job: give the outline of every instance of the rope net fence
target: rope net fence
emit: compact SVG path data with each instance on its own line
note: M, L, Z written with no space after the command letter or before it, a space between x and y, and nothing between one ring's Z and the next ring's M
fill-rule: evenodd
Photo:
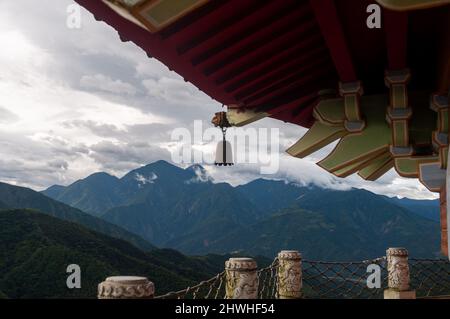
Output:
M344 299L352 298L353 299L372 299L383 298L383 291L387 286L387 273L386 258L382 257L378 259L355 262L335 262L313 261L304 260L302 264L303 276L303 298ZM367 272L368 265L375 265L379 266L381 277L381 288L369 288L367 284L367 278L371 274Z
M155 299L225 299L225 286L226 282L225 279L226 275L225 271L218 274L214 277L209 279L210 280L203 281L196 285L177 292L170 292L164 295L155 297Z
M278 258L275 258L271 265L265 268L258 270L259 286L258 299L277 299L278 297L277 293L278 293L277 279L278 277Z
M418 298L438 296L450 296L450 263L448 260L440 259L437 260L433 259L415 259L411 258L409 261L411 287L416 290L416 294Z
M377 259L353 262L331 262L302 260L302 278L303 282L302 293L302 298L313 299L383 299L384 290L388 288L387 258L383 256ZM450 261L442 259L409 259L409 263L411 283L411 289L415 289L417 298L444 296L450 296ZM203 281L196 285L177 292L171 292L155 298L157 299L225 299L226 273L225 271L208 280ZM259 282L258 299L278 299L278 269L279 263L276 257L270 266L257 270ZM376 265L371 268L379 266L380 276L380 288L369 288L367 282L372 271L368 271L368 265Z

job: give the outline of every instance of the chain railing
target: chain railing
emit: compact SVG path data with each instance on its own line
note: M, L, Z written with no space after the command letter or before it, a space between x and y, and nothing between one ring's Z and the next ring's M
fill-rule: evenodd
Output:
M295 298L356 299L383 299L424 298L450 296L450 261L442 259L420 259L412 258L408 260L408 252L402 248L392 248L387 250L387 255L376 259L352 262L334 262L301 260L301 254L296 255L291 251L284 251L267 267L257 270L255 261L248 258L238 258L233 267L229 268L213 277L185 289L155 297L155 299L216 299L231 298L244 298L275 299L288 297ZM376 274L379 286L372 281L368 284L370 274ZM112 287L103 291L114 292ZM235 295L233 291L240 291ZM292 258L286 262L286 258ZM108 286L107 282L102 283Z

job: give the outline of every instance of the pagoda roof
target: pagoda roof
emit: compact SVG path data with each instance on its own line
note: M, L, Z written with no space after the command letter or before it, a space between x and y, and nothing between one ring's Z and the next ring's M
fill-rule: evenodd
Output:
M257 0L210 0L157 32L151 32L116 13L103 0L75 0L94 14L95 18L105 22L117 30L122 41L131 41L140 47L150 56L158 60L216 100L232 108L250 109L267 113L272 117L310 128L313 121L312 110L318 99L319 91L325 89L337 89L338 82L362 81L365 93L385 93L384 74L386 69L411 68L412 80L410 86L411 90L448 90L449 68L450 6L446 4L450 1L433 0L424 7L424 1L418 0L399 1L393 0L378 0L382 7L382 29L369 29L366 24L368 5L373 4L373 0L282 0L261 1Z

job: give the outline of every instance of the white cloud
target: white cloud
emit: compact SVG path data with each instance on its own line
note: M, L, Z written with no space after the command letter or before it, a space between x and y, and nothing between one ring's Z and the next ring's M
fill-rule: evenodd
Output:
M5 108L0 106L0 123L1 123L5 124L14 122L20 119L19 118L17 115Z
M154 59L149 59L145 53L134 44L121 42L116 31L106 24L95 20L88 11L82 10L82 29L66 29L67 7L72 0L41 0L37 7L34 0L0 1L0 41L2 45L0 52L0 129L0 180L16 184L42 189L56 183L67 184L100 170L119 175L135 168L159 159L170 159L169 149L177 149L170 139L170 130L176 127L190 128L196 119L203 120L206 128L214 112L221 110L221 105ZM355 175L345 179L337 178L319 168L315 163L332 150L330 146L304 159L288 157L283 151L303 135L306 129L271 119L265 119L251 125L255 127L277 127L280 131L280 169L276 174L262 177L293 180L301 184L313 183L326 187L345 189L352 187L362 187L378 193L420 198L436 196L429 192L415 179L403 179L391 171L376 182L365 182ZM231 167L205 167L214 180L239 184L261 177L258 164L242 164ZM205 143L194 146L213 157L215 143Z
M185 105L185 107L197 107L200 105L206 105L217 104L191 84L186 82L180 78L162 76L157 79L146 79L142 81L143 86L147 89L147 93L152 96L170 103L181 103Z
M185 181L185 184L198 183L200 183L213 182L214 180L208 173L204 168L198 165L193 165L191 168L195 174L195 177L194 177L189 180Z
M158 176L154 173L153 172L150 174L151 175L146 177L138 173L136 173L135 180L138 182L139 186L140 187L147 184L153 184L158 178Z
M114 80L109 77L105 76L101 74L97 74L93 75L87 75L83 76L80 80L80 85L85 88L91 89L95 89L111 93L118 94L134 95L137 91L135 87L128 83L123 82L120 80Z

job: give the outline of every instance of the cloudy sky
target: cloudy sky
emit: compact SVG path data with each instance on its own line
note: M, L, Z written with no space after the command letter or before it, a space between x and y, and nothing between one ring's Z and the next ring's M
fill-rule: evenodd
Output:
M82 10L80 30L67 28L67 8L74 3L69 0L40 0L38 7L35 0L0 1L0 66L0 181L41 190L53 184L66 185L97 171L105 171L120 177L128 171L159 159L171 161L173 153L179 151L180 143L173 140L172 135L174 128L186 128L192 132L195 120L202 121L203 128L208 128L213 113L221 110L221 105L178 76L156 60L148 58L144 52L133 44L121 42L116 31L104 23L96 21L89 12ZM217 168L212 165L204 165L215 181L224 181L237 185L259 177L285 179L304 184L315 183L321 186L343 189L357 187L392 196L419 198L436 198L415 179L403 179L391 171L376 182L365 182L356 175L345 179L335 178L314 164L330 151L330 147L304 159L295 159L284 154L284 150L300 138L305 130L297 126L270 119L265 119L250 126L256 128L280 129L279 170L273 175L260 175L261 164L238 164L233 167ZM214 153L215 143L196 141L194 148L210 156Z

